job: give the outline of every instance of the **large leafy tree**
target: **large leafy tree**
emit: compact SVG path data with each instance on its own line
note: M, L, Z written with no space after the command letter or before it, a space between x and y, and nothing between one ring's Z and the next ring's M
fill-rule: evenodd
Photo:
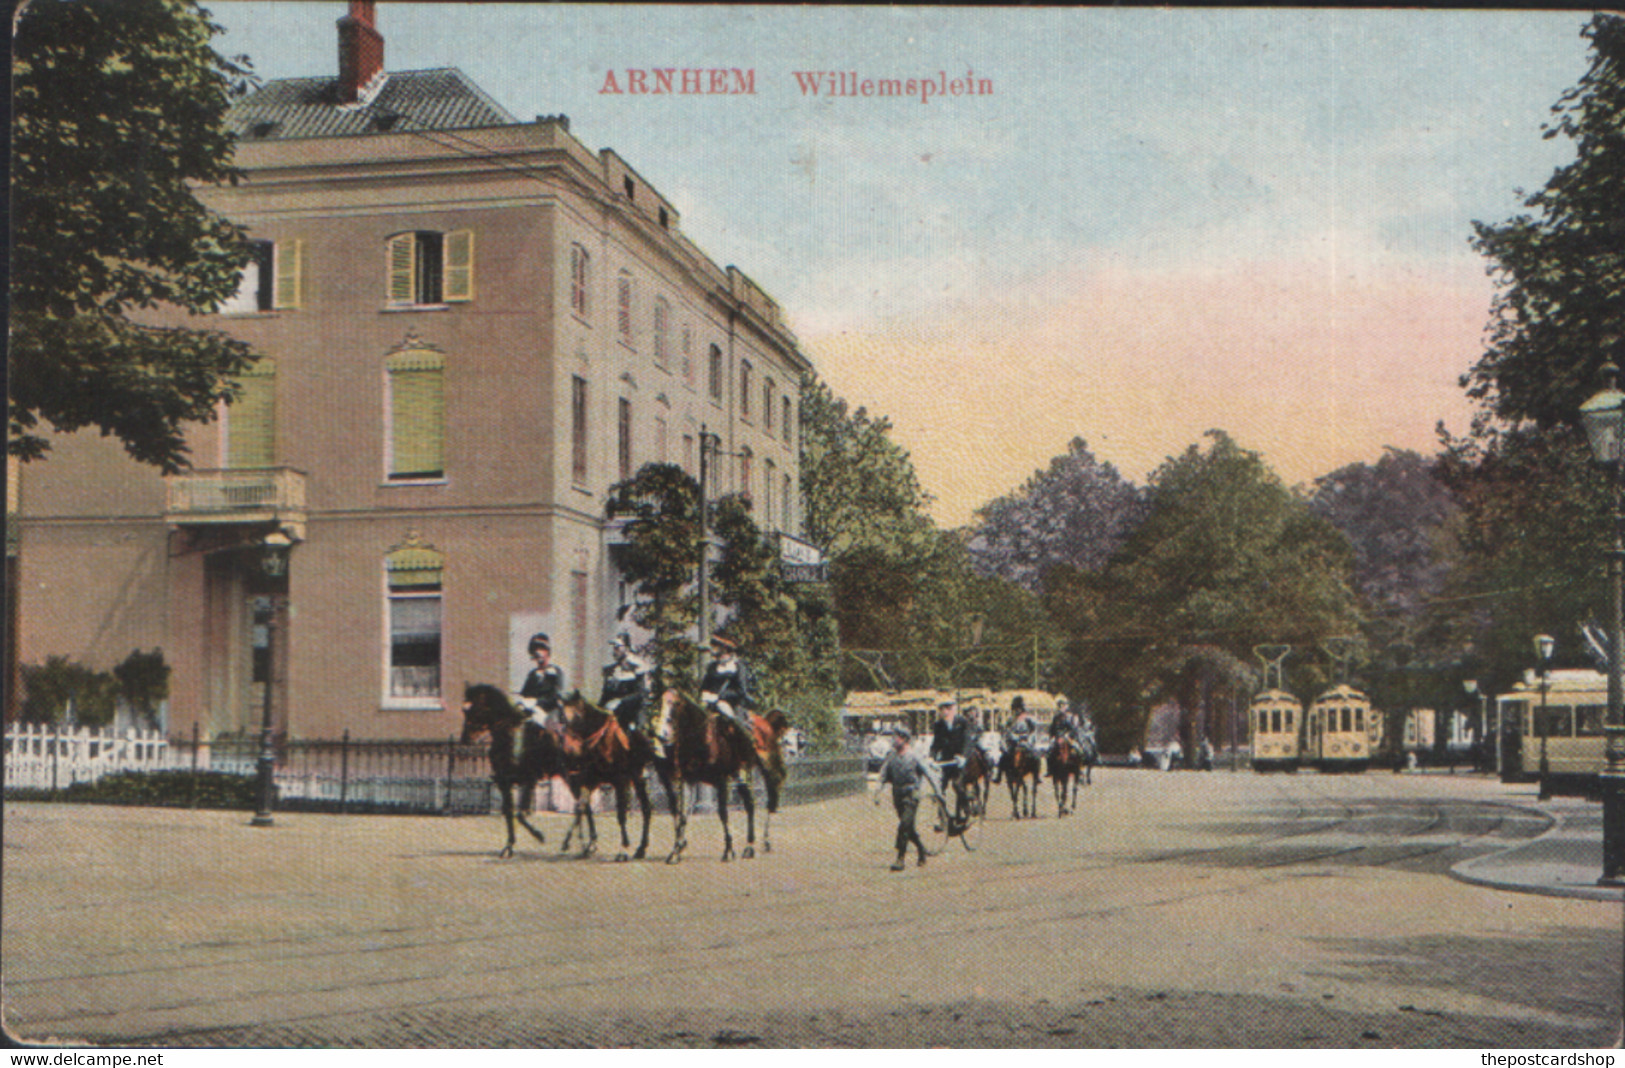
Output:
M1466 667L1502 685L1531 663L1530 636L1543 629L1559 637L1559 662L1581 663L1575 625L1601 609L1601 547L1607 532L1607 494L1603 477L1591 467L1578 423L1578 405L1599 387L1598 370L1608 360L1625 364L1625 18L1599 13L1582 30L1591 50L1589 69L1554 105L1545 136L1572 141L1575 157L1522 203L1528 211L1500 224L1475 223L1477 249L1487 257L1498 286L1485 353L1461 382L1480 407L1468 438L1448 439L1442 472L1461 504L1458 556L1451 592L1460 606L1461 643L1472 646Z
M222 123L230 92L248 77L244 60L225 60L209 46L217 27L191 0L33 0L16 15L13 61L12 275L8 416L10 453L33 460L48 450L41 423L65 433L92 426L117 438L134 458L171 472L187 465L184 424L213 419L216 403L233 395L229 382L252 362L249 347L219 332L138 322L136 314L163 307L207 312L232 295L249 254L243 230L199 203L194 186L233 182L232 140Z
M998 575L1036 592L1045 569L1062 563L1087 571L1099 570L1144 516L1143 494L1111 465L1097 460L1082 437L1072 439L1066 452L1052 460L1048 468L1034 473L1020 489L979 508L969 545L975 567L984 574Z
M1213 431L1207 449L1195 445L1163 464L1149 479L1149 514L1103 571L1095 574L1062 565L1046 575L1046 605L1070 638L1063 676L1068 691L1092 702L1107 746L1137 745L1149 706L1170 699L1183 709L1187 750L1209 723L1226 723L1228 710L1253 687L1252 648L1260 644L1291 644L1310 649L1331 636L1354 633L1360 623L1353 588L1353 554L1345 537L1283 484L1257 453L1243 448L1221 431Z
M694 584L700 559L700 495L698 482L674 464L648 464L632 478L612 487L606 504L608 515L625 521L618 565L634 592L632 621L652 634L648 650L658 675L657 688L693 679L698 655L692 635L699 616L698 599Z

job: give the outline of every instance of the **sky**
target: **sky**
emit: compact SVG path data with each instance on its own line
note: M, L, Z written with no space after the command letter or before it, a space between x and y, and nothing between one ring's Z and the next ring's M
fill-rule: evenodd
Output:
M736 265L775 297L819 373L849 403L890 419L944 525L970 522L976 508L1013 490L1081 435L1098 457L1138 482L1216 427L1261 453L1289 484L1304 484L1346 463L1375 461L1387 446L1433 452L1438 422L1460 433L1472 414L1457 379L1479 358L1495 286L1471 241L1474 221L1503 222L1573 154L1567 141L1541 137L1551 106L1587 69L1583 13L1297 10L872 8L380 3L376 13L388 71L457 66L521 121L562 112L589 149L614 148L679 210L682 229L718 263ZM227 32L214 41L220 52L247 55L263 78L336 74L336 3L204 2ZM632 93L630 72L665 68L752 71L750 94ZM809 73L853 71L856 80L972 81L982 92L904 97L808 94Z

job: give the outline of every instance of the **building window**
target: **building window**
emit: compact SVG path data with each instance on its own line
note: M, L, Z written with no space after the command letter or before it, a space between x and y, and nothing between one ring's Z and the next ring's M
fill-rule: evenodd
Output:
M632 406L630 400L620 397L618 407L618 460L619 476L622 481L631 478L633 465L632 450Z
M791 476L785 473L782 477L781 508L779 518L779 528L783 530L794 531L793 506L794 502Z
M787 393L781 400L781 415L782 439L787 446L792 445L793 408L790 397Z
M572 376L572 479L577 484L586 484L588 476L588 450L587 381L579 376Z
M694 369L692 355L692 329L685 325L681 335L681 367L684 383L691 389L695 386Z
M443 556L411 534L403 544L390 551L385 558L387 581L387 697L397 699L436 699L441 696L442 607Z
M712 344L709 351L709 394L714 401L721 402L723 395L723 356L719 346Z
M764 380L763 391L763 403L762 416L764 432L771 436L774 430L774 401L775 385L773 379L768 378Z
M740 367L740 380L739 413L742 418L749 419L751 414L752 367L749 361L742 361Z
M589 318L590 266L590 255L581 245L571 245L571 309L575 314L584 319Z
M632 281L629 275L623 273L618 277L617 296L617 328L622 342L630 346L633 341L632 323L633 319L633 300Z
M440 479L445 473L444 355L432 350L409 350L392 354L386 361L386 425L387 477L391 480Z
M773 491L777 483L776 474L776 466L771 459L764 461L764 481L763 486L764 492L761 499L762 525L767 530L773 529Z
M655 417L655 460L660 463L667 463L669 459L668 450L668 423L663 417Z
M655 303L653 317L653 358L656 365L663 368L667 365L669 345L668 335L669 329L670 308L668 302L663 298L658 298Z
M744 447L739 454L739 491L748 501L752 498L752 481L753 451L748 447Z
M268 358L261 358L243 372L237 382L241 392L226 406L224 423L225 467L237 469L261 468L273 466L275 462L275 362Z
M302 290L304 245L302 239L281 242L253 241L250 247L250 259L243 271L237 293L219 308L222 314L237 314L299 308L302 302Z
M437 305L444 303L470 301L473 297L473 233L467 229L453 232L419 231L394 235L388 241L388 303L394 306Z
M687 433L683 437L683 470L691 475L696 475L695 460L695 436Z

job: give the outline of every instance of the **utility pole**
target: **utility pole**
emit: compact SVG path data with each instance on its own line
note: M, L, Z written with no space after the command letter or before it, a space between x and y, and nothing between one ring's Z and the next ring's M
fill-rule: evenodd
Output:
M709 557L708 492L710 446L711 436L706 426L702 424L700 436L699 480L699 526L700 558L698 567L697 588L699 606L698 627L698 654L696 658L696 683L703 679L704 661L709 640L710 618L708 569Z

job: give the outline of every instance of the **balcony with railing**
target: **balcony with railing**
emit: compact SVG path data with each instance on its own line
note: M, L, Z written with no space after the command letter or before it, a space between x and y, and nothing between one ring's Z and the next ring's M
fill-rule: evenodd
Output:
M283 527L302 528L307 518L304 472L288 467L198 470L166 476L165 518L169 523L185 526L196 525L273 523Z

